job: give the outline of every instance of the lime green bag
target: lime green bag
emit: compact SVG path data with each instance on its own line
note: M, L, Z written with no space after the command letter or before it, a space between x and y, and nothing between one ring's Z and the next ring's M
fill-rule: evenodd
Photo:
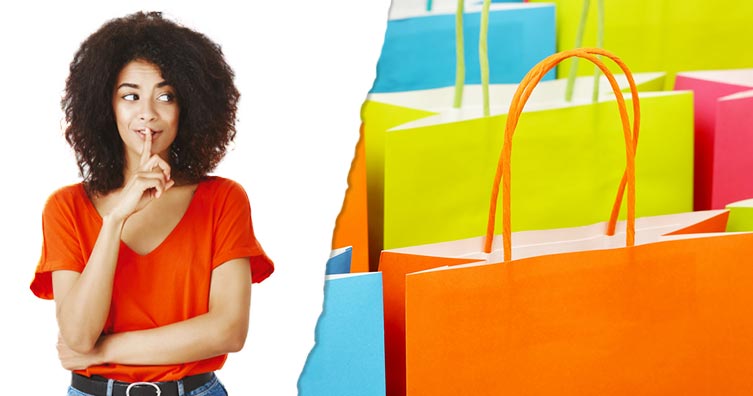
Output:
M464 89L462 109L453 109L453 99L457 90L453 87L393 93L370 94L362 107L363 135L367 173L367 191L370 262L373 268L378 262L379 253L382 249L400 247L393 244L383 244L386 236L385 221L385 145L388 130L406 123L433 116L450 117L454 114L483 114L482 85L465 85ZM530 99L532 108L537 104L553 103L559 106L563 105L567 82L564 78L559 80L542 81ZM492 104L492 109L499 113L506 111L518 84L491 84L489 88L489 100ZM665 73L635 73L634 77L640 91L660 91L664 85ZM580 77L575 80L574 88L573 103L585 103L591 100L594 81L591 77ZM603 76L603 83L599 84L600 97L609 97L610 88ZM615 75L621 87L628 87L627 82L623 75ZM433 140L429 133L418 139ZM484 147L480 145L475 149L480 151Z
M450 110L399 125L383 132L382 157L383 214L381 234L369 237L382 240L383 249L389 249L478 236L487 218L485 207L491 193L490 184L502 143L501 131L507 115L493 112L491 117L467 116L460 110ZM611 210L608 204L614 197L624 170L616 165L624 154L611 137L622 129L619 121L612 117L616 103L607 95L597 103L581 100L531 102L518 127L521 132L513 160L517 177L512 188L517 216L513 225L513 231L570 227L598 222ZM693 151L693 105L691 92L652 92L642 94L641 142L637 152L638 205L636 216L647 216L692 211ZM386 105L367 104L364 112L366 125L386 119L375 114L376 110L384 111ZM369 158L378 135L366 131L367 163L375 159Z
M726 69L749 67L753 62L753 51L741 51L740 48L747 48L753 39L753 24L749 23L753 11L753 2L746 0L715 2L707 0L608 0L603 15L603 43L597 43L597 25L600 18L595 18L598 5L597 1L586 2L582 0L529 0L533 2L556 3L557 41L558 52L578 46L599 46L618 54L633 72L662 70L668 72L667 88L671 88L676 72L690 70ZM585 25L582 44L575 45L585 2L589 14ZM582 63L578 67L578 75L589 75L594 72L593 65ZM570 64L563 63L558 66L558 77L569 75ZM608 65L612 71L619 70L612 65Z
M726 231L731 232L749 232L753 231L753 198L730 203L725 207L730 211L728 224Z
M385 149L387 130L405 123L449 111L448 117L456 116L458 112L475 113L486 116L490 115L490 103L502 113L509 105L517 84L505 84L489 85L489 69L496 66L488 63L486 33L489 5L488 0L483 3L478 51L481 71L481 84L464 86L464 49L462 45L462 25L463 1L457 2L457 45L456 86L416 91L378 94L371 93L362 109L362 139L366 151L369 246L369 260L371 269L376 269L380 251L385 248L402 246L401 236L395 234L395 245L390 237L392 225L385 222L386 209L385 202ZM599 84L598 80L581 78L576 82L572 78L568 80L543 81L531 99L531 103L562 103L566 90L576 102L610 93L607 84ZM662 90L665 85L665 73L634 74L639 89L649 91ZM628 87L623 75L617 76L621 87ZM484 149L482 144L476 150Z

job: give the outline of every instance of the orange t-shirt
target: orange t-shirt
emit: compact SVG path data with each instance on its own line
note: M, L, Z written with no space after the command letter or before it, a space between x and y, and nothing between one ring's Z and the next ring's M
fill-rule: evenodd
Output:
M260 282L268 277L275 269L254 236L249 202L243 187L231 180L210 175L200 182L183 217L169 235L157 248L142 257L121 241L114 280L110 311L102 333L106 334L153 328L192 318L208 311L211 272L216 267L234 258L249 257L253 283ZM51 271L70 270L82 272L90 256L102 224L102 219L85 192L82 183L60 188L50 196L42 213L43 246L40 260L30 287L35 296L46 299L53 299ZM93 366L76 372L86 376L97 375L128 382L145 381L171 381L190 375L213 371L223 367L227 354L184 364L150 366L134 366L115 364Z

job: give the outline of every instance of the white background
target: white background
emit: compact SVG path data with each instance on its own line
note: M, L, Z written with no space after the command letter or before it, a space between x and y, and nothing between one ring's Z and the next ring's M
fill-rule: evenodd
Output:
M329 254L332 233L347 185L347 175L358 135L361 106L376 76L376 66L386 27L390 0L285 1L245 2L215 1L196 3L173 1L92 2L70 1L43 3L21 2L0 6L0 91L0 169L3 173L0 238L3 271L0 277L2 298L1 368L14 379L3 383L12 390L32 395L64 395L70 376L58 364L55 347L57 330L54 318L54 302L34 298L29 288L41 247L41 211L48 195L59 187L79 181L75 160L61 133L63 115L59 104L69 64L80 43L106 21L139 10L161 10L172 19L201 32L220 44L230 65L234 68L241 96L237 142L215 173L240 181L249 194L257 237L276 264L276 274L253 289L251 329L244 351L231 355L219 375L233 395L294 395L299 374L313 344L315 324L321 309L324 265Z

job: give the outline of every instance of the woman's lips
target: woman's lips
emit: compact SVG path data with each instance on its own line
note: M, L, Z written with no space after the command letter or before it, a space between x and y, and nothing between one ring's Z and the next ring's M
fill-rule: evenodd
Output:
M144 129L141 129L133 131L138 134L141 139L145 139L146 137L145 131ZM152 139L154 139L163 131L159 130L160 131L155 130L151 130Z

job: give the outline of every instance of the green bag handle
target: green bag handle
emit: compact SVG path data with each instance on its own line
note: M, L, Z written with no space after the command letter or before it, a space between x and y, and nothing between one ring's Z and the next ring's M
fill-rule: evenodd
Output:
M482 9L480 26L479 43L479 52L480 74L482 88L483 102L483 115L486 117L490 115L489 94L489 67L487 45L489 12L491 0L484 0Z
M478 49L479 53L480 75L482 89L483 105L483 116L490 116L489 79L488 42L488 23L490 10L491 0L484 0L480 17L479 45ZM464 1L458 0L458 5L456 13L456 73L455 92L453 108L460 108L462 105L462 100L465 76L463 33L463 23Z
M590 0L584 0L574 48L578 48L582 47L583 38L588 14L590 6ZM597 39L596 48L603 48L604 30L604 0L597 0ZM567 82L565 94L565 100L569 102L572 101L575 80L577 76L578 57L574 57L571 62L571 67ZM598 101L599 93L599 83L600 71L598 66L594 66L594 80L592 98L593 103Z
M463 37L463 24L464 4L464 0L458 0L457 6L455 23L456 41L456 68L455 91L453 104L453 108L460 108L462 105L463 93L465 78L464 46Z
M481 15L479 38L479 52L480 72L483 100L483 106L484 116L490 116L489 95L489 68L487 44L488 32L488 23L491 0L484 0ZM456 13L456 71L455 92L453 108L460 108L462 105L462 100L465 77L464 50L463 37L463 23L464 1L458 0L458 5Z

